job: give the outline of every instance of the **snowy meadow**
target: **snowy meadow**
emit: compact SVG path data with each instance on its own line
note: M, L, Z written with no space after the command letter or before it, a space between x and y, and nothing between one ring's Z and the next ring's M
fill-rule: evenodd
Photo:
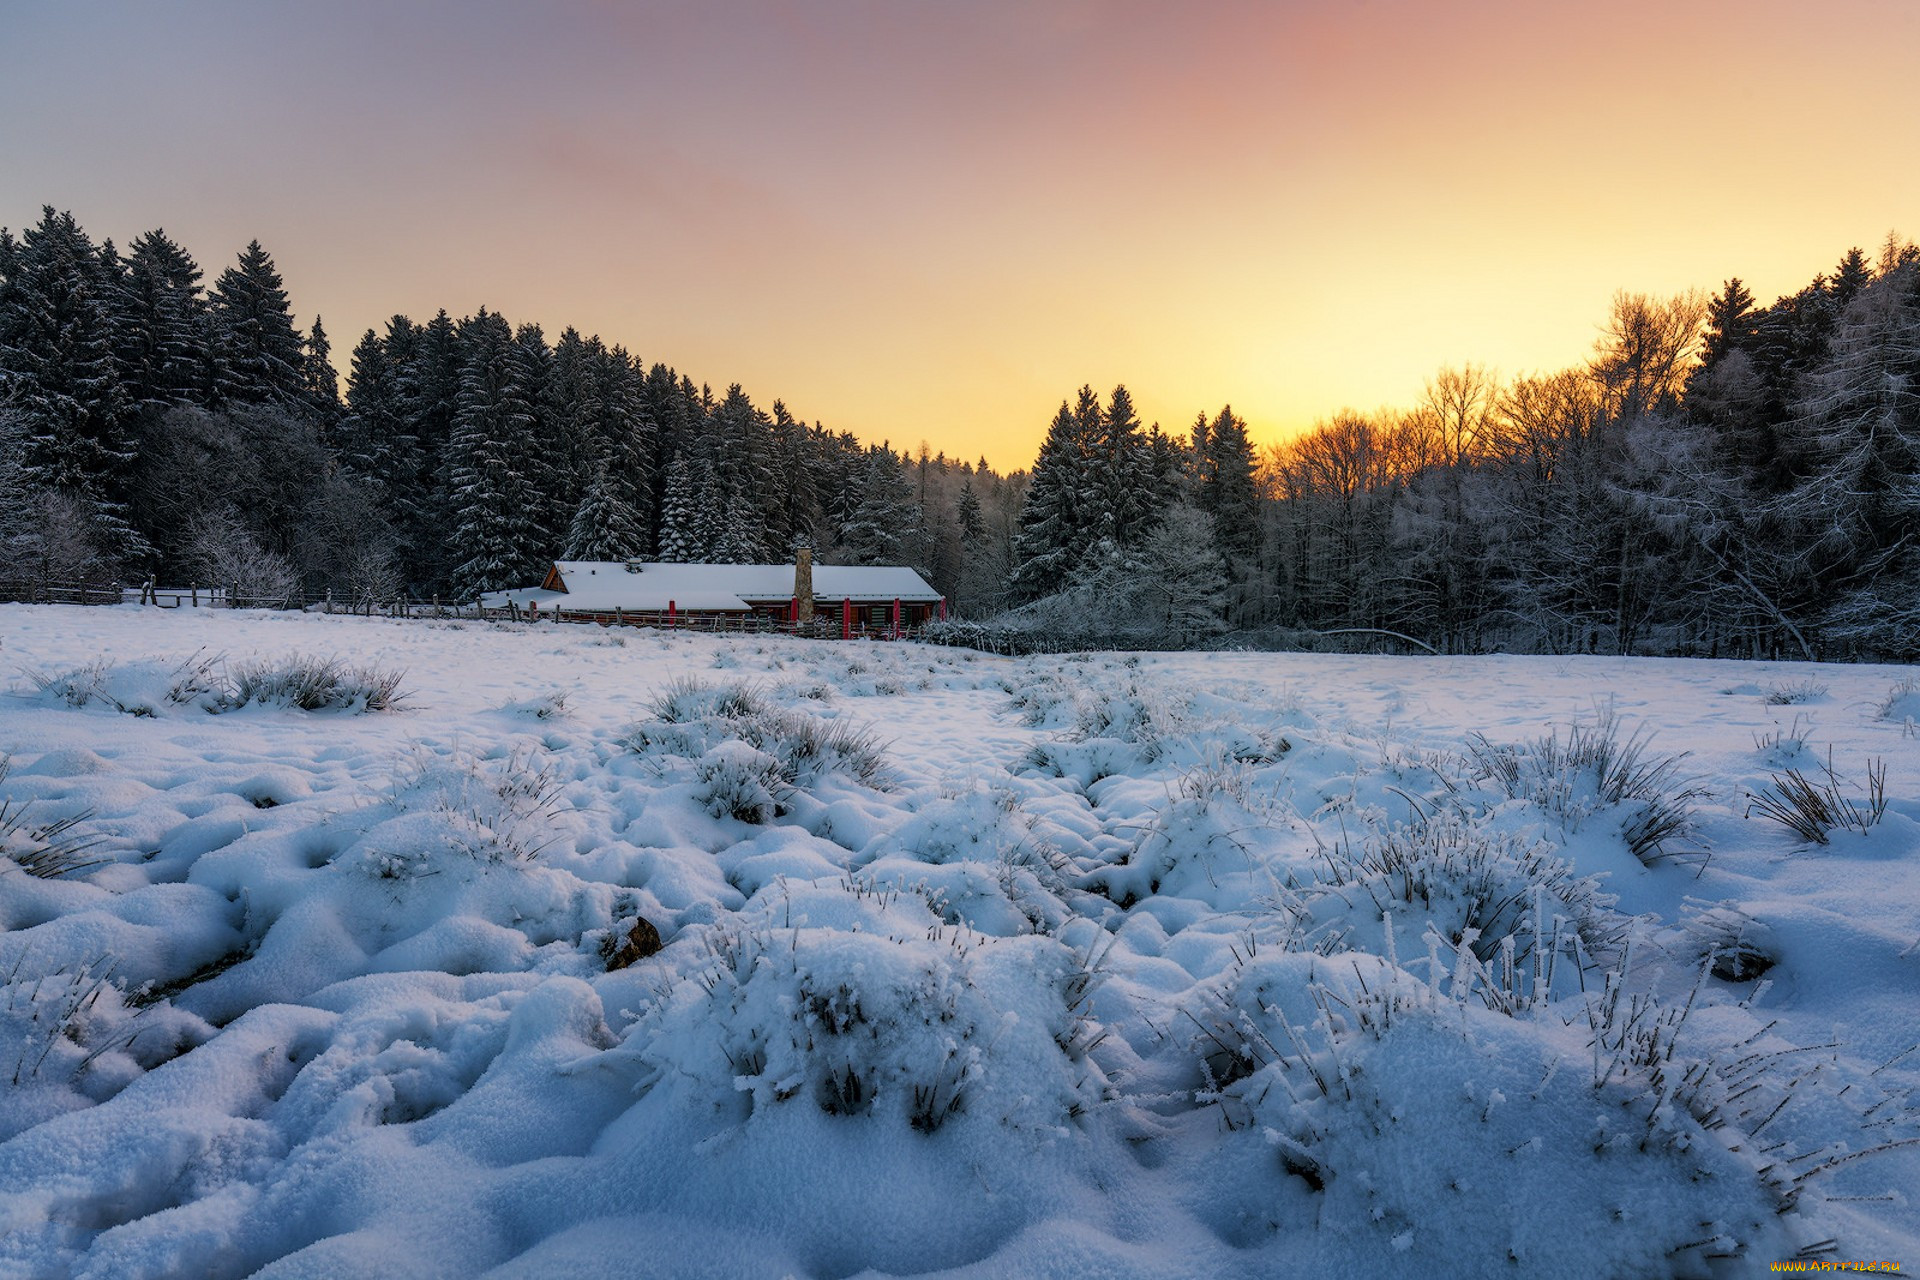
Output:
M1635 659L1103 653L1012 660L951 648L258 613L4 605L0 621L0 1276L1120 1276L1746 1275L1788 1259L1920 1261L1920 680L1912 668Z

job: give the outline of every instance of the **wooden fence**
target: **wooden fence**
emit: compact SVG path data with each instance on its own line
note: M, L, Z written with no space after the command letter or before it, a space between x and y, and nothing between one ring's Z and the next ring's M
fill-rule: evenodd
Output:
M477 603L442 602L439 598L387 597L284 594L264 595L243 593L237 586L218 587L193 584L181 587L0 578L0 603L107 605L132 604L162 608L262 609L374 617L424 619L461 619L530 625L569 623L645 627L710 634L785 635L824 639L842 639L843 625L837 610L826 611L805 624L754 614L687 614L683 612L617 612L612 616L552 609L486 608ZM853 622L847 630L854 639L916 638L923 628Z
M0 603L50 603L92 605L120 604L124 598L122 587L117 583L100 583L0 578Z

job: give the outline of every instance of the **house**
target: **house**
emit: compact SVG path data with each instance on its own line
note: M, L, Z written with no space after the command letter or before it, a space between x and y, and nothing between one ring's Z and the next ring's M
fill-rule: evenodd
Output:
M814 566L810 551L802 549L793 564L697 564L630 561L555 561L540 586L489 593L481 598L482 608L583 621L709 626L736 625L798 630L811 634L898 635L945 615L945 599L914 570L903 566Z

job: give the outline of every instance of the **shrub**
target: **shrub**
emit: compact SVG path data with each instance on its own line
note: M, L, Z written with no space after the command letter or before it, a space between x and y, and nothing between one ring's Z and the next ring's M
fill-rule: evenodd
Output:
M1465 947L1482 963L1550 965L1577 942L1586 956L1612 951L1620 939L1623 923L1595 876L1581 876L1545 842L1519 833L1488 831L1455 810L1443 809L1420 821L1373 832L1356 849L1346 842L1322 850L1318 880L1299 891L1304 922L1338 945L1380 953L1391 951L1390 928L1412 943L1432 927L1450 947ZM1390 912L1397 924L1382 922Z
M279 705L306 711L338 710L375 712L395 710L407 695L399 689L404 672L367 666L352 666L339 659L296 654L276 659L261 659L228 665L226 686L212 710L230 710L249 705Z
M688 678L668 685L650 704L655 718L633 725L623 737L624 746L638 754L692 760L710 813L761 823L785 812L787 798L797 788L833 773L878 790L892 785L881 742L870 728L850 721L825 719L797 710L770 705L761 690L745 684L708 685Z
M1662 857L1707 857L1702 849L1673 854L1665 844L1694 830L1692 802L1705 793L1680 771L1686 755L1653 756L1649 751L1651 732L1643 727L1623 736L1618 719L1608 707L1591 724L1570 726L1563 741L1558 730L1526 744L1495 745L1477 733L1468 738L1468 758L1478 777L1493 780L1509 798L1526 799L1575 826L1598 811L1616 807L1627 809L1620 833L1637 859L1648 864Z

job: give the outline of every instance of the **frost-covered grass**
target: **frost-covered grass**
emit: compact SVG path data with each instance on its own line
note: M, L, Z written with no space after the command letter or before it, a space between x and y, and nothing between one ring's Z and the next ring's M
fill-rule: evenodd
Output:
M1009 659L954 649L286 615L0 606L0 646L20 674L0 705L0 1276L355 1275L1633 1276L1747 1274L1775 1259L1914 1257L1920 1224L1906 1188L1920 1184L1920 758L1911 749L1911 673L1880 668L1586 659L1077 654ZM1805 817L1794 777L1839 815L1822 845L1755 797Z

